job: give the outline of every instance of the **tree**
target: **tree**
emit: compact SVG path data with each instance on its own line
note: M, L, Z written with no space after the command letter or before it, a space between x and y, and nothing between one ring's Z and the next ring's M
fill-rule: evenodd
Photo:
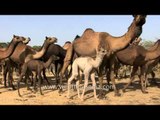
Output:
M32 47L34 50L39 51L41 48L41 46L36 46L36 45Z
M147 49L151 47L153 45L154 45L155 42L150 40L145 40L142 42L142 46L146 48Z

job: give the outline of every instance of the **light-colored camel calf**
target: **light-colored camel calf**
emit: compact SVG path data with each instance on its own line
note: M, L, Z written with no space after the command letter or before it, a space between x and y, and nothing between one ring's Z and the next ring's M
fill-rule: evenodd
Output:
M77 79L79 71L77 70L79 70L83 71L85 78L83 79L85 79L83 92L81 97L80 98L79 85L79 80L77 80L76 85L77 90L78 94L78 97L83 101L84 94L87 86L88 86L88 83L89 75L91 75L92 85L93 83L94 95L94 96L97 101L96 90L95 74L95 70L94 69L99 67L102 61L104 56L105 56L107 52L102 48L100 48L96 55L96 59L95 60L91 57L80 57L75 59L72 65L72 76L69 78L68 83L68 96L66 97L70 98L70 88L71 82L75 79Z

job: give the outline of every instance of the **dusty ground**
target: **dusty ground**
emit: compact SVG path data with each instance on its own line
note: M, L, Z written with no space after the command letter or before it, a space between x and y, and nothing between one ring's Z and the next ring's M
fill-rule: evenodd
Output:
M115 97L113 91L107 91L106 94L106 99L96 101L93 96L93 90L89 90L86 94L85 97L85 101L80 101L77 97L77 93L76 91L72 91L71 94L72 97L73 95L73 99L67 99L66 94L67 96L67 92L65 88L65 92L63 94L59 95L58 90L52 89L48 90L43 87L43 91L44 95L40 95L39 92L33 93L35 92L29 91L27 91L26 86L25 88L23 84L21 84L21 88L20 90L23 97L19 97L16 89L14 92L11 88L4 88L3 85L0 85L0 105L156 105L154 104L159 105L160 103L160 87L159 89L156 85L152 84L147 89L149 93L147 94L142 94L141 90L140 89L140 85L138 81L137 82L138 78L136 78L134 84L133 82L133 86L130 86L129 89L127 89L125 93L122 93L121 88L129 81L128 77L127 79L116 80L116 82L118 86L120 89L121 96L119 97ZM52 83L52 85L54 81L52 76L50 76ZM156 78L157 77L158 79L160 76L160 75L157 74ZM160 82L160 80L159 79L156 81ZM17 77L14 78L17 79Z

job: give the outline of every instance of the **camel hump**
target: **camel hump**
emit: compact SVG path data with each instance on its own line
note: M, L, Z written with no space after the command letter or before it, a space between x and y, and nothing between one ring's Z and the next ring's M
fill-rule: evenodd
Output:
M95 31L93 29L89 28L87 28L84 32L82 36L83 37L87 37L92 35Z
M106 41L106 39L109 34L105 32L101 32L99 35L99 45L104 48L108 50L110 49L109 43Z

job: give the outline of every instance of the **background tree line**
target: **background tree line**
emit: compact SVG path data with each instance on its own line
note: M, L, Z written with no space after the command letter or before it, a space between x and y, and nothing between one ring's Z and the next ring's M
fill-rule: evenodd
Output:
M140 46L141 44L143 46L147 49L155 43L154 41L148 40L144 40L144 39L140 42ZM0 42L0 48L6 48L9 44L9 42L5 43L6 42ZM33 47L32 45L32 48L38 51L40 50L41 46L34 45Z

